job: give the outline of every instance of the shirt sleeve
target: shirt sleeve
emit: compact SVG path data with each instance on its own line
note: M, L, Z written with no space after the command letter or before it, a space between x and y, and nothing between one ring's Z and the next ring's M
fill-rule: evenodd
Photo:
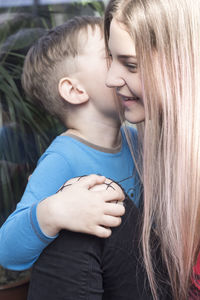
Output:
M47 197L56 193L61 186L65 183L65 181L72 177L70 166L65 158L56 153L51 153L44 156L39 162L37 167L31 176L23 196L21 200L18 204L15 211L11 214L2 226L0 230L0 265L6 268L14 270L24 270L30 268L37 259L45 247L54 240L56 236L51 237L44 234L39 225L37 218L37 207L38 203Z
M199 253L197 258L197 262L196 264L193 268L193 272L191 280L191 286L189 290L189 293L188 300L196 300L200 299L200 253Z
M125 206L126 210L125 214L122 218L122 222L119 227L114 228L111 237L105 241L105 244L102 261L102 265L104 280L104 300L111 300L109 299L121 300L125 299L130 300L134 299L141 300L152 300L151 292L147 280L145 270L141 262L140 245L141 234L140 221L140 215L138 210L131 200L126 197L125 202Z

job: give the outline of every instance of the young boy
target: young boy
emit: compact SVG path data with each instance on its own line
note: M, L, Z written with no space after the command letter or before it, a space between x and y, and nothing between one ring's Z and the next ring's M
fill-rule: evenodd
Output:
M43 250L47 246L57 237L61 229L65 229L93 234L100 237L108 237L111 233L110 227L118 226L121 221L120 216L124 215L124 208L121 204L107 203L111 200L123 200L123 193L119 190L109 189L109 191L91 192L90 189L93 185L103 183L106 178L93 175L88 178L83 178L77 183L66 190L53 196L66 181L71 178L95 173L100 174L119 182L132 199L137 203L140 196L139 182L134 164L125 138L124 131L120 129L120 121L114 97L111 90L105 86L105 80L107 68L102 29L102 20L94 17L77 17L64 24L53 29L40 39L30 50L26 58L22 81L26 92L32 99L42 103L47 110L61 119L66 126L68 130L56 138L42 156L35 171L31 176L24 194L16 209L5 222L0 231L0 263L5 267L16 270L22 270L31 267ZM132 139L137 139L136 133L132 130Z

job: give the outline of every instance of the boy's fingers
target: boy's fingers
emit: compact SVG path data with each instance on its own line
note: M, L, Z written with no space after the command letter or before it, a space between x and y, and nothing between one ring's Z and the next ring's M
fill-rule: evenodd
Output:
M104 215L101 223L102 223L101 225L108 227L116 227L120 225L121 223L121 218L119 217L115 217L108 215Z
M116 203L118 204L114 203L107 203L105 204L104 213L105 215L109 215L117 217L124 215L125 211L125 207L123 205Z
M68 183L77 183L81 186L86 188L89 189L96 185L98 185L104 183L104 182L106 178L103 176L98 175L94 174L92 174L90 175L81 177L73 178L73 179L68 181Z
M111 190L100 191L102 199L104 199L105 202L109 202L114 201L112 202L124 201L125 197L125 196L121 188L118 188L118 190L113 190L109 189Z
M97 226L94 233L97 237L104 238L108 238L111 234L112 232L110 228L106 228L102 226Z

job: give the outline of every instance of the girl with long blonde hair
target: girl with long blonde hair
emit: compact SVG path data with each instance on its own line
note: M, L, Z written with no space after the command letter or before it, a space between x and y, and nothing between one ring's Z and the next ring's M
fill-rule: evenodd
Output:
M200 249L200 0L111 0L107 8L105 18L105 32L107 47L112 57L106 85L115 88L125 110L125 117L129 122L142 122L137 126L140 133L142 148L142 168L140 172L144 187L144 204L142 241L144 261L154 298L158 300L154 264L152 258L152 251L156 245L151 242L151 235L152 229L159 238L162 256L167 268L173 292L173 299L179 300L194 299L200 299L200 292L197 288L200 282L194 273L199 271L198 256Z

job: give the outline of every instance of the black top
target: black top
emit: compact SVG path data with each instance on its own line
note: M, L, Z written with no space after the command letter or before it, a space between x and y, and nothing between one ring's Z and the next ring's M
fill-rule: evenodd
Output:
M140 247L141 231L141 216L138 210L131 200L126 197L125 202L126 212L122 219L121 225L113 230L111 237L107 239L103 239L90 235L63 230L55 241L52 242L42 253L33 268L28 300L108 300L149 300L153 299L150 290L146 274L143 265ZM165 284L165 274L160 279L160 299L172 299L167 294L167 284ZM158 264L158 270L163 267Z

